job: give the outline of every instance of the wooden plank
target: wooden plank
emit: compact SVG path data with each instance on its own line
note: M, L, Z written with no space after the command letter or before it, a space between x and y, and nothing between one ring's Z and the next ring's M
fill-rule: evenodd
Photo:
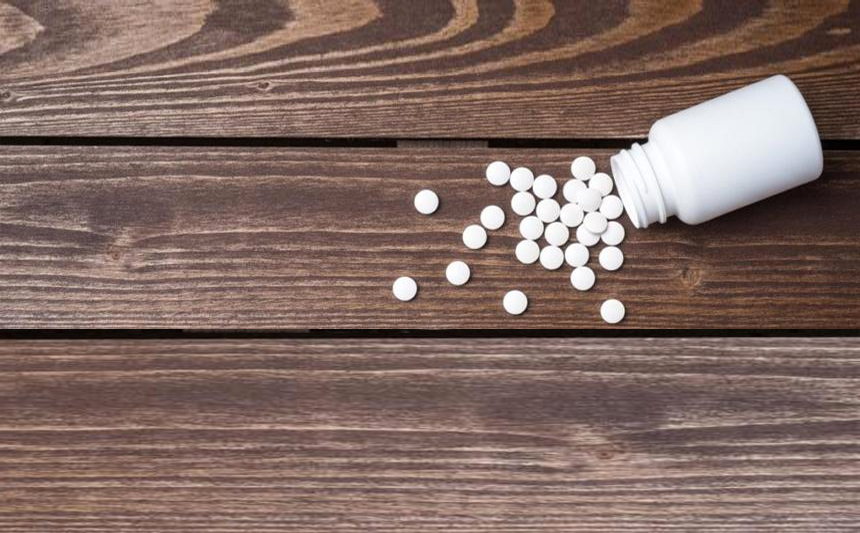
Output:
M74 0L6 0L0 4L0 136L200 136L554 138L643 137L655 119L777 72L793 77L810 103L824 139L860 139L860 101L856 96L860 80L860 6L847 0L811 0L792 2L659 1L440 0L254 1Z
M585 152L596 156L602 169L612 151L513 150L331 149L96 147L23 147L0 148L0 323L5 327L309 328L393 327L398 328L486 328L604 327L597 310L604 299L618 296L628 307L627 327L757 328L856 327L860 324L860 210L860 152L827 152L825 176L816 182L701 226L691 227L677 222L637 231L627 222L624 269L613 273L598 272L598 285L586 294L572 289L567 268L553 272L517 263L512 253L519 239L517 218L509 211L510 188L492 188L482 176L486 163L501 158L561 177L568 175L570 158ZM495 203L508 210L509 222L479 251L466 250L460 237L464 226L477 222L482 207ZM502 295L513 287L526 291L532 301L527 315L511 318L501 310ZM398 275L413 275L421 285L420 297L406 305L393 299L390 284ZM439 211L431 217L418 215L411 204L414 193L431 186L443 200ZM457 258L472 264L473 278L466 287L452 287L443 278L446 265Z
M520 339L148 341L13 341L0 344L0 530L11 533L54 531L214 531L225 532L294 531L672 531L725 532L732 531L843 532L860 530L860 341L856 339L666 339Z

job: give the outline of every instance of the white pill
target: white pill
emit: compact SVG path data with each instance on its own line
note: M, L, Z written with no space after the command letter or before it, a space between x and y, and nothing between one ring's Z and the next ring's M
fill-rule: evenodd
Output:
M558 246L546 246L541 250L539 258L542 266L549 270L555 270L561 267L564 262L564 252Z
M470 277L470 268L464 261L455 261L450 263L446 269L446 278L452 285L459 286L463 285L469 281Z
M600 235L607 229L607 219L597 211L588 213L584 217L583 224L588 231L596 235Z
M536 204L536 199L530 192L522 191L514 194L511 200L511 207L515 214L522 216L530 215L534 211Z
M588 248L580 243L571 243L565 251L565 261L572 267L578 267L583 266L589 261L589 252Z
M625 313L625 308L622 302L616 299L610 299L603 302L600 309L600 313L603 320L610 324L616 324L623 320Z
M612 192L614 184L612 178L608 175L604 173L598 173L593 176L589 182L589 187L598 191L603 196L607 196Z
M602 200L599 211L609 220L615 220L623 214L623 204L620 198L615 195L607 195Z
M496 230L502 227L505 221L505 214L501 207L493 205L484 208L480 215L481 224L488 230Z
M536 209L536 216L542 221L546 223L552 222L558 219L560 214L560 207L557 201L551 198L544 199L538 202Z
M598 261L602 268L609 271L613 271L617 270L622 266L624 259L622 251L618 248L614 246L606 246L599 254Z
M570 280L574 288L581 291L588 291L593 287L596 278L592 269L586 266L578 266L571 273Z
M403 276L396 279L393 285L393 293L396 298L401 301L410 301L416 296L418 288L416 283L412 278Z
M576 203L586 212L592 212L599 209L602 199L600 193L594 189L586 188L577 193Z
M600 238L606 245L616 246L624 240L625 234L624 227L619 223L615 221L611 221L607 223L607 228L603 233Z
M575 227L582 223L584 215L582 208L578 204L572 203L568 203L561 208L559 218L567 227Z
M476 250L481 248L486 244L487 238L487 234L484 228L479 225L475 224L467 227L463 233L463 242L469 249Z
M545 199L553 197L557 191L557 184L555 180L551 175L543 174L535 178L532 188L535 195L539 198Z
M520 262L524 264L533 264L538 260L540 253L540 247L537 242L530 240L522 240L517 245L515 251L515 255Z
M568 227L561 222L553 222L546 227L544 235L545 238L548 243L554 246L562 246L566 244L570 237L570 232Z
M594 174L596 170L595 162L590 158L585 156L581 156L574 159L571 164L571 174L576 178L585 181L589 180Z
M599 242L600 236L596 234L590 232L584 225L580 225L577 229L576 234L577 241L584 245L589 247L593 246Z
M531 188L534 181L534 176L531 170L525 167L518 167L511 172L510 179L511 186L518 191L526 191Z
M511 176L511 169L507 164L501 161L496 161L487 166L486 172L486 178L492 185L499 186L505 185L509 180Z
M542 237L544 230L544 226L540 219L535 216L529 216L520 221L519 230L522 236L526 239L535 241Z
M563 188L563 196L567 201L572 203L576 201L576 195L579 191L587 188L587 184L583 181L574 178L567 181Z
M527 296L522 291L516 290L512 290L505 294L503 301L503 306L506 312L512 315L520 315L527 309L528 303Z
M439 199L435 192L425 188L417 193L414 198L414 206L418 212L425 215L429 215L435 212L439 205Z

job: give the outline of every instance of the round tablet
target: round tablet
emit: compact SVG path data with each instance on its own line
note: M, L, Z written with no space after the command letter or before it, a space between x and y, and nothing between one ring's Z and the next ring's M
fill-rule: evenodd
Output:
M615 221L611 221L607 223L607 228L600 237L603 242L608 245L616 246L622 242L625 236L625 231L623 226L619 223Z
M603 302L600 309L600 313L603 320L610 324L616 324L623 320L625 313L625 308L622 302L616 299L610 299Z
M439 199L435 192L425 188L417 193L414 198L414 206L418 212L425 215L429 215L435 212L439 205Z
M599 210L608 220L614 220L621 216L623 212L623 204L620 198L615 195L607 195L602 200Z
M586 212L592 212L598 210L601 204L602 198L599 192L590 188L585 188L577 193L576 203Z
M527 191L532 185L534 181L534 176L531 170L525 167L518 167L511 172L510 179L511 186L518 191Z
M464 261L455 261L450 263L446 269L446 278L452 285L459 286L463 285L469 281L470 277L470 268Z
M487 166L486 172L486 178L492 185L499 186L505 185L509 181L511 174L511 169L507 164L501 161L496 161Z
M540 247L537 242L530 240L522 240L517 245L515 251L516 258L523 264L532 264L536 262L540 255Z
M542 266L549 270L555 270L561 267L564 262L564 252L558 246L546 246L541 250L539 258Z
M520 315L525 311L528 305L528 300L526 295L522 291L516 290L512 290L505 294L503 301L503 306L506 312L512 315Z
M498 206L492 205L484 208L480 215L480 222L487 230L497 230L505 223L505 212Z
M396 298L401 301L410 301L416 296L418 287L416 283L412 278L404 276L397 278L393 284L393 293Z
M544 224L535 216L527 216L520 223L519 228L521 235L526 239L536 241L543 235L544 229Z
M587 188L587 184L583 181L574 178L567 181L563 188L563 197L569 202L576 202L576 196L579 191Z
M583 224L589 232L600 236L607 228L607 219L597 211L588 213L584 217Z
M469 249L476 250L481 248L486 244L487 238L487 234L484 228L474 223L466 228L463 233L463 242Z
M596 234L590 232L584 225L580 225L577 229L576 234L577 241L586 246L593 246L599 242L600 236Z
M578 266L571 273L570 280L574 288L581 291L588 291L593 287L596 278L592 269L586 266Z
M612 178L608 174L602 173L598 173L593 176L589 182L589 187L598 191L603 196L609 195L612 191L614 184Z
M559 217L562 223L569 227L575 227L582 223L584 215L582 208L578 204L572 203L568 203L561 208Z
M620 249L614 246L606 246L599 254L598 260L601 267L608 271L613 271L617 270L622 266L624 259L623 253Z
M585 181L589 180L594 174L596 170L596 166L594 162L591 158L585 156L581 156L574 159L571 164L571 174L576 178Z
M553 222L547 226L544 233L544 237L548 243L554 246L562 246L566 244L570 237L570 232L567 226L560 222Z
M536 216L542 221L546 223L552 222L558 219L560 214L560 207L557 201L551 198L544 199L538 202L536 209Z
M535 210L536 202L535 197L530 192L522 191L514 194L511 200L511 207L515 214L522 216L530 215Z
M589 261L589 251L587 247L580 243L571 243L565 251L565 261L572 267L578 267L583 266Z
M536 177L531 189L538 198L545 199L553 197L557 191L557 185L555 180L552 176L545 174Z

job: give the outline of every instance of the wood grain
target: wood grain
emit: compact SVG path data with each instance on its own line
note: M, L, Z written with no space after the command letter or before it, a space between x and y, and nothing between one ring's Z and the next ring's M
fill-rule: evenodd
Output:
M0 343L0 528L6 533L57 531L111 532L436 531L490 532L545 531L847 532L860 530L860 342L856 339L582 339L519 339L151 341L16 341Z
M860 324L860 152L827 152L825 175L817 182L694 228L677 222L640 231L627 224L624 269L610 274L599 270L597 286L586 294L572 289L567 268L552 272L518 263L512 253L519 239L518 218L509 211L510 188L494 188L482 177L486 163L500 158L560 177L568 176L570 158L585 152L597 156L602 169L612 151L453 149L335 149L91 147L5 147L0 150L0 324L7 327L308 328L493 328L604 327L597 310L604 299L618 296L628 307L627 327L757 328L856 327ZM482 208L492 203L505 207L509 220L479 252L466 250L460 237L464 227L477 221ZM516 287L530 295L530 310L522 317L508 317L501 309L502 294ZM406 305L393 299L390 284L399 275L412 275L421 285L419 297ZM432 217L420 216L411 205L414 193L427 186L437 191L443 203ZM458 258L472 265L472 280L466 287L452 287L444 279L445 266Z
M642 137L658 117L775 73L789 74L807 97L824 139L860 139L860 4L846 0L763 1L733 2L709 0L552 1L546 0L359 0L337 1L299 0L4 0L0 2L0 136L201 136L554 138Z

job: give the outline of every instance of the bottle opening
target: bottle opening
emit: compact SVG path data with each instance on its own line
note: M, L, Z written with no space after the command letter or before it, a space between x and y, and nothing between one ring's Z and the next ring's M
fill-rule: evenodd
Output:
M645 151L641 145L635 142L629 150L622 150L610 159L611 170L623 204L629 217L635 228L646 228L651 224L658 221L664 223L667 218L666 206L656 176Z

